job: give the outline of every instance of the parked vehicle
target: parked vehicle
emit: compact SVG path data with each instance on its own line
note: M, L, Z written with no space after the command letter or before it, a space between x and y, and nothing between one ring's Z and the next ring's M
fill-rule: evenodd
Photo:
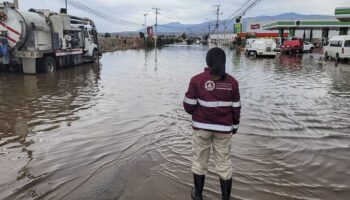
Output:
M87 18L83 18L67 15L65 9L61 9L60 13L52 12L48 10L43 10L31 9L27 12L17 10L14 4L8 2L0 3L0 48L2 60L1 66L19 66L20 70L25 73L34 74L39 71L50 72L55 70L56 68L81 64L85 62L93 61L97 62L100 56L96 27L93 21Z
M281 53L277 51L277 45L275 40L273 39L255 39L255 40L250 42L248 46L247 44L245 51L245 54L249 56L253 56L254 58L258 56L275 56L278 54L280 54Z
M285 40L281 46L280 49L281 49L281 53L287 53L291 54L298 53L302 52L303 50L304 43L303 40L294 38L294 39L289 40Z
M303 48L303 52L308 52L312 53L314 49L314 45L312 43L308 42L304 42Z
M329 41L328 45L324 47L324 51L325 59L333 58L337 61L339 61L341 59L349 59L350 57L350 35L345 35L343 36L335 36L329 39Z
M250 39L246 39L245 44L245 48L250 48L252 44L255 40L258 40L255 38L248 38Z

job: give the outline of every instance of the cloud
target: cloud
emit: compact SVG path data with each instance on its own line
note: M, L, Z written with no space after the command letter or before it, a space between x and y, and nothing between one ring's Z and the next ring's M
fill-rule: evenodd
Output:
M243 5L245 1L239 0L146 0L142 1L138 0L69 0L67 1L78 2L108 17L100 17L90 13L85 9L77 8L69 5L68 10L69 14L88 17L92 19L96 22L98 30L102 32L111 32L137 30L141 28L144 21L144 14L147 13L147 24L155 24L155 14L151 7L157 7L161 9L158 18L160 24L178 21L182 23L200 23L209 19L213 20L217 17L214 14L215 11L214 4L221 4L221 10L223 14L220 18L225 18L230 15L236 10ZM259 4L247 12L245 16L274 15L286 12L295 12L303 14L320 14L333 15L335 7L346 6L350 7L350 0L318 0L315 6L315 1L295 0L262 0ZM57 11L64 6L64 0L20 0L20 9L27 10L32 7L35 8L44 8ZM122 23L126 21L131 23Z

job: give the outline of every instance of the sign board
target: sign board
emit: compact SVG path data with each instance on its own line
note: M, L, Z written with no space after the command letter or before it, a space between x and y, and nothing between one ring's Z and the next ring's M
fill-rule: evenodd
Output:
M149 37L153 37L153 28L154 27L150 26L148 27L147 28L147 34Z
M260 24L251 24L251 28L252 30L256 29L260 29Z
M242 31L242 24L240 23L235 23L234 26L234 33L241 33Z

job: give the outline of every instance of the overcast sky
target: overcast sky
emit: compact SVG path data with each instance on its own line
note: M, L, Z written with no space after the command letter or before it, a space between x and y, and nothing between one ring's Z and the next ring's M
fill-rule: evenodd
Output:
M234 13L234 11L241 7L248 0L68 0L68 13L72 15L88 17L94 20L100 32L114 32L135 30L139 30L144 22L144 14L148 13L147 20L147 25L155 24L155 14L151 7L161 8L160 15L158 15L159 24L163 24L171 22L179 22L189 24L193 24L216 19L213 4L221 4L221 12L224 14L219 18L225 18ZM335 7L350 7L350 0L262 0L259 4L247 12L245 16L275 15L287 12L294 12L302 14L315 14L334 15ZM28 10L29 8L48 9L56 11L65 5L64 0L19 0L19 5L21 10Z

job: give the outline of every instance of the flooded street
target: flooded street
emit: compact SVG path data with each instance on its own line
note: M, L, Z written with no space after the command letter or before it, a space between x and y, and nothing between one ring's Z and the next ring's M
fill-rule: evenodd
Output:
M189 199L192 185L191 160L191 117L183 110L182 101L191 77L204 69L207 46L194 45L190 46L170 46L156 51L130 50L104 54L100 66L87 65L59 70L52 74L27 75L10 73L0 73L0 199L122 199L126 200ZM346 200L350 194L350 64L335 65L332 61L322 62L311 59L309 53L299 57L283 56L277 59L251 59L233 50L227 49L227 72L236 77L240 84L242 107L242 116L240 128L232 140L232 155L234 171L232 197L244 200L299 199L311 200L327 199ZM205 199L219 199L221 192L218 178L214 172L214 164L211 156L204 194Z

